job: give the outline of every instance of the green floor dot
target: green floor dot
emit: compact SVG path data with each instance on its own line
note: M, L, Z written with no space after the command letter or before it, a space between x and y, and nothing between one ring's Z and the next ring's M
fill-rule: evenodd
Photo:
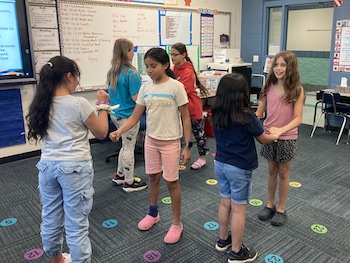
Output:
M164 197L162 200L163 203L166 204L171 204L171 197Z
M318 224L313 224L311 227L311 229L315 232L320 234L324 234L327 233L328 230L327 229L325 226Z
M255 206L260 206L264 203L260 200L258 199L252 199L249 201L250 205Z

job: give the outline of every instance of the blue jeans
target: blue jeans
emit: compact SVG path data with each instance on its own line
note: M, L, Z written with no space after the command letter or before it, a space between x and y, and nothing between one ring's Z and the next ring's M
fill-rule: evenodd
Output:
M94 174L92 160L84 161L54 161L40 160L37 165L39 172L39 187L42 206L42 212L41 235L44 251L50 256L56 256L62 249L64 229L66 236L66 243L69 248L73 263L83 263L90 262L92 253L91 244L88 234L89 223L88 216L92 209L94 191L93 184Z
M252 176L252 170L247 170L241 169L235 166L217 161L215 161L215 170L218 183L220 190L220 196L223 198L231 198L231 201L235 204L247 204L248 200L249 200L252 186L251 180Z

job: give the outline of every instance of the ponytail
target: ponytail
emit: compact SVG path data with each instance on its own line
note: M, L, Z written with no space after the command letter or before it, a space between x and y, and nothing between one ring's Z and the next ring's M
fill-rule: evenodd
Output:
M165 70L167 71L165 71L168 76L174 79L176 79L176 75L175 74L170 68L170 66Z
M57 56L50 59L48 63L44 65L40 71L40 77L33 100L29 107L29 111L25 118L26 118L28 129L28 140L34 139L37 142L47 135L47 130L50 124L50 116L52 108L53 100L55 94L56 86L66 81L66 75L70 73L75 76L79 76L80 72L76 62L63 56Z

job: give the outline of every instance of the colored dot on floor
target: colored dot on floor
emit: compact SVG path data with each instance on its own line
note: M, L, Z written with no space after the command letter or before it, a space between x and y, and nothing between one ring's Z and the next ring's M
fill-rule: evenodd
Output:
M260 200L258 199L252 199L249 201L250 205L255 206L260 206L264 203Z
M219 228L219 227L218 223L213 221L208 221L210 222L207 222L204 224L204 228L207 230L215 230Z
M209 185L215 185L219 182L215 179L209 179L205 181L207 182L206 183Z
M279 256L274 254L270 254L265 257L265 262L268 263L283 263L283 259Z
M159 251L155 250L150 250L146 252L143 256L144 260L147 262L155 262L159 260L160 260L161 256L161 253Z
M43 250L39 248L35 248L30 250L24 254L24 259L29 260L35 260L41 257L44 253L44 251Z
M327 233L328 230L327 229L325 226L318 224L313 224L311 227L312 230L316 233L323 234Z
M141 182L141 178L137 177L134 177L134 180L137 182Z
M179 170L185 170L186 168L187 167L183 165L179 165Z
M164 197L162 200L163 203L166 204L171 204L171 197Z
M216 153L212 153L212 156L215 157L216 155Z
M297 182L291 182L288 184L292 187L297 188L301 187L301 183Z
M112 228L117 226L118 225L118 221L115 219L107 219L109 220L105 220L102 224L103 227L106 228Z
M9 218L5 219L2 221L0 223L1 226L6 226L4 227L9 226L15 224L17 221L17 219L15 218Z

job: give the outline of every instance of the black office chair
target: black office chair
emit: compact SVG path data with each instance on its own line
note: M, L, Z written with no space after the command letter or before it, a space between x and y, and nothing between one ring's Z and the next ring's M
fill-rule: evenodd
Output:
M140 122L140 126L136 141L135 148L135 154L141 154L143 157L144 151L144 143L146 132L146 117L145 112L141 117ZM122 148L121 140L119 140L116 146L117 148L117 150L111 154L110 154L105 158L105 162L108 163L110 162L110 158L118 156L121 146ZM110 118L109 121L109 132L117 130L112 120Z
M336 145L338 145L348 119L350 122L350 106L347 106L340 103L340 94L335 92L323 91L319 92L318 100L315 106L315 115L316 111L317 104L322 103L321 113L316 122L314 120L313 128L310 136L312 139L314 133L321 118L325 113L327 125L329 122L328 120L331 115L344 118L343 119L336 141ZM347 144L349 144L350 130L350 126L348 129Z
M262 88L265 83L266 78L264 74L251 74L252 82L253 83L259 86L251 86L250 89L250 99L252 104L252 108L255 110L257 110L259 102L259 96ZM257 81L258 80L259 81L257 84ZM256 81L255 79L257 79ZM254 78L254 81L253 80Z

